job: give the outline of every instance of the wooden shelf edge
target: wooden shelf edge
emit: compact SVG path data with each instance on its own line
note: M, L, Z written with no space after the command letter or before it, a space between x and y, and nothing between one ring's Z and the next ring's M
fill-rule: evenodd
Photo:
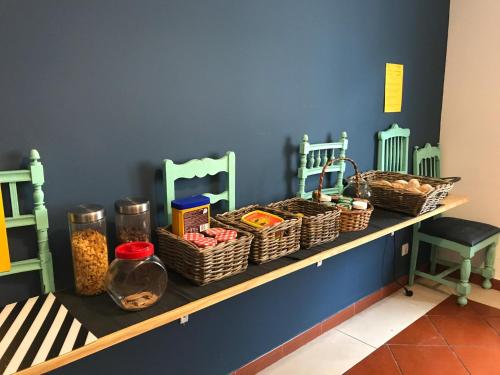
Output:
M17 374L27 375L44 373L55 369L142 334L177 320L186 315L192 314L247 291L309 266L387 235L452 209L468 202L468 197L450 195L444 200L442 205L435 210L373 233L355 240L324 251L302 260L218 292L185 305L100 338L93 342L75 350L29 368L22 370Z

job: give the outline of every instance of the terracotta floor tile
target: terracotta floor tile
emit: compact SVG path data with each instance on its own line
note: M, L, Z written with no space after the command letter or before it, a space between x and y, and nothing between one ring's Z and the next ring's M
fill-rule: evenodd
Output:
M480 303L473 301L469 301L470 307L479 315L485 317L500 317L500 309Z
M498 332L496 333L500 335L500 317L487 317L489 318L485 318L490 325Z
M472 307L470 303L464 306L458 305L456 296L452 295L446 299L427 313L427 315L444 315L470 317L476 317L478 314L476 310Z
M411 345L447 345L427 316L423 316L390 340L389 340L388 344Z
M404 375L454 375L467 374L467 372L459 360L449 347L445 346L423 346L401 345L391 345L389 347L393 354L401 370Z
M466 317L442 316L430 316L429 318L449 345L476 345L487 346L489 345L500 346L500 337L490 325L486 321L479 317L474 318Z
M354 304L353 304L342 310L337 313L329 318L325 319L321 324L322 324L322 332L324 333L350 318L354 315Z
M472 375L487 375L500 374L500 366L499 362L500 354L500 347L482 347L461 346L452 348Z
M398 366L393 357L387 345L384 345L378 349L371 354L353 367L344 374L349 375L364 375L369 374L392 375L400 375L401 373Z

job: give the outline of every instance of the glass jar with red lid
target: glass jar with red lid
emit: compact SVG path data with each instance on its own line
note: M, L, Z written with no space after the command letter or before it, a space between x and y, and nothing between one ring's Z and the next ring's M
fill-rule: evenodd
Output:
M167 285L167 273L163 264L159 258L154 255L154 244L147 242L130 242L118 246L115 250L115 260L110 264L106 279L106 288L108 293L118 306L125 310L142 310L154 304L162 297Z

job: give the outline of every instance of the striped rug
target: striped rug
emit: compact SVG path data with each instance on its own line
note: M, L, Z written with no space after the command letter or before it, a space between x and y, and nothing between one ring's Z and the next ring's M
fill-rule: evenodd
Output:
M83 346L97 339L94 335L81 325L55 297L52 293L42 296L34 297L22 302L10 304L0 309L0 374L8 375L66 353Z

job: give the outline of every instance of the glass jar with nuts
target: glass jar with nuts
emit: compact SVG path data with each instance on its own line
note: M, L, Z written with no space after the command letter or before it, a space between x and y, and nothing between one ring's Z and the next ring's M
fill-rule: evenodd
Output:
M105 291L105 280L108 267L108 252L106 234L106 220L103 206L97 205L79 205L71 210L68 214L74 273L76 293L80 295L96 295Z
M137 242L150 242L150 204L148 200L141 198L126 198L115 202L115 208L116 216L115 218L117 239L118 243Z

